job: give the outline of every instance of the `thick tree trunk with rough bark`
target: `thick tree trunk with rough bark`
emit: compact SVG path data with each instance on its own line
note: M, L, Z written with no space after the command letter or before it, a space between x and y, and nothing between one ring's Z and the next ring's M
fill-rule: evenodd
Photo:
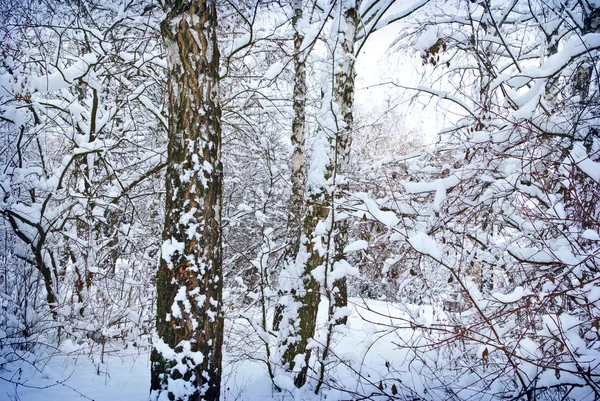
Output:
M221 140L219 93L219 56L216 33L217 21L215 1L173 0L166 3L168 14L161 28L167 51L168 71L169 125L168 165L166 176L166 212L161 260L157 277L157 335L152 353L151 392L152 399L190 400L218 400L220 395L222 347L223 337L221 219L222 187Z

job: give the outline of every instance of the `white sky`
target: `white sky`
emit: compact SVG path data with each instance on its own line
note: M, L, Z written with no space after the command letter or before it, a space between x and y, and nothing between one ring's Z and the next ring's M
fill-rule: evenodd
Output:
M437 132L445 126L441 114L435 112L435 100L426 108L417 103L408 104L408 100L412 93L405 93L400 89L390 85L382 85L383 83L392 81L409 86L416 86L420 81L424 68L417 50L410 56L390 50L390 46L399 35L402 28L397 22L372 34L363 48L357 60L356 68L357 72L356 91L356 107L360 109L377 109L385 107L388 99L400 98L406 101L400 107L404 108L405 120L404 133L414 132L425 137L425 143L431 143L437 139ZM414 0L398 1L398 6L391 11L406 9Z

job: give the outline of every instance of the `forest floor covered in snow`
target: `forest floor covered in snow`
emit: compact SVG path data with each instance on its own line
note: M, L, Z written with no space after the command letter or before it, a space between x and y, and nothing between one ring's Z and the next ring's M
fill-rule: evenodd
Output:
M315 380L310 381L302 390L292 389L279 392L273 389L264 361L265 349L244 318L229 319L225 341L226 352L224 366L222 400L338 400L353 399L359 394L372 396L377 399L385 394L410 395L411 389L421 394L425 378L422 374L421 364L407 359L408 351L402 348L402 343L415 341L414 330L396 328L405 325L398 319L392 319L388 316L407 317L407 313L422 315L425 320L432 316L432 309L399 307L382 301L368 301L368 307L361 299L353 299L352 313L346 327L336 335L333 351L335 357L326 371L326 384L318 396L314 394ZM105 352L102 361L99 349L84 349L67 340L59 349L46 356L40 354L24 353L14 363L6 364L0 372L0 400L45 401L93 400L98 401L147 400L149 394L150 370L149 351L133 347L118 351ZM319 325L324 328L326 305L321 303Z

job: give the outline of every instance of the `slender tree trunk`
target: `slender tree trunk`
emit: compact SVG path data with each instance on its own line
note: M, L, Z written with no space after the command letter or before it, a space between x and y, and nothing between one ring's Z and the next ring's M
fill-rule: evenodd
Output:
M477 66L477 72L479 97L477 100L477 110L474 130L482 131L486 130L491 117L490 113L493 105L493 91L491 85L493 79L494 61L494 56L492 50L492 45L487 41L486 37L491 34L501 35L501 32L495 30L497 26L492 19L490 8L490 4L487 0L474 6L468 5L471 29L471 33L475 41L475 52L474 54ZM477 285L480 291L484 293L489 293L493 284L493 272L479 263L471 263L465 270L465 274L471 278ZM454 293L450 296L458 301L455 304L457 310L464 310L464 306L459 290L457 286ZM474 12L470 7L479 7L480 5L483 9L481 15L478 15L477 20L473 19Z
M55 288L52 271L43 255L43 247L46 241L47 234L43 229L41 225L36 225L37 233L35 241L21 231L17 222L17 218L7 213L6 217L14 232L21 240L29 246L34 257L34 260L28 260L41 274L43 279L46 292L46 300L53 318L56 320L58 316L55 308L57 307L58 300L55 292ZM53 275L55 279L59 278L55 275Z
M592 82L593 72L593 62L585 62L578 66L572 79L572 84L574 95L579 96L580 103L585 104L589 93L590 83ZM598 33L600 30L600 8L591 8L584 17L583 24L582 35L586 35L592 33Z
M289 251L291 255L286 262L287 267L282 274L292 276L291 288L286 289L291 293L292 305L287 305L286 333L283 333L285 350L282 357L283 362L291 370L297 370L293 381L298 388L306 383L311 352L307 347L309 339L313 337L316 329L316 319L320 297L319 286L311 272L322 263L322 258L312 241L313 233L318 221L323 215L327 216L327 210L321 207L318 196L311 198L313 202L305 200L306 172L304 162L305 101L306 89L305 54L300 51L304 37L298 27L303 15L302 0L294 2L294 15L292 22L294 29L294 60L295 76L293 97L294 117L292 124L292 142L293 148L292 163L292 194L290 200L290 213L288 221L290 236ZM278 329L286 307L282 305L276 312L273 325ZM302 366L298 367L298 356L302 356ZM302 218L306 211L306 218Z
M52 315L53 319L56 320L58 316L55 308L57 307L58 300L56 296L53 284L52 273L50 269L45 261L42 253L42 249L41 244L45 243L45 233L40 236L40 243L34 248L34 252L36 264L36 266L42 275L46 292L46 299Z
M330 315L334 313L336 308L347 304L346 281L342 279L330 286L327 282L327 271L333 267L335 262L343 260L343 249L346 245L349 225L345 222L334 223L334 196L341 199L341 191L348 186L343 176L347 168L353 119L352 110L354 95L354 40L358 6L356 1L344 1L340 5L339 31L334 34L335 52L333 57L335 74L330 88L323 88L323 100L324 114L332 115L336 126L331 125L331 119L327 118L320 122L315 143L315 155L311 163L311 178L307 190L307 212L304 220L302 237L294 266L289 270L290 276L297 278L292 290L293 306L287 313L290 327L288 337L287 346L283 355L283 361L290 369L295 371L294 383L298 388L306 383L312 349L307 349L308 342L315 334L317 313L320 299L320 285L316 278L322 273L326 291L333 290L328 295L330 302ZM315 230L320 223L328 227L325 233ZM300 361L303 366L296 366Z
M305 106L306 86L305 55L301 48L304 36L300 31L297 26L302 18L302 6L301 1L296 1L292 22L294 29L293 42L294 40L294 67L295 75L293 93L293 103L294 117L292 123L292 132L291 141L293 149L293 153L291 159L291 170L292 192L290 199L289 206L290 213L288 219L288 225L290 229L292 244L291 249L294 255L298 252L302 227L302 217L304 209L304 195L306 176L304 149L305 149Z
M305 207L304 196L306 180L305 155L305 107L306 85L305 54L301 48L304 36L298 28L299 23L303 16L302 1L298 0L294 4L294 15L292 19L292 25L294 29L293 41L294 45L294 72L293 104L294 116L292 123L292 133L291 140L293 151L291 159L291 171L292 191L289 202L288 227L288 248L286 252L285 263L291 263L290 258L295 257L299 252L302 233L302 219ZM283 305L277 304L273 319L273 330L279 330L283 312Z
M341 11L343 15L339 34L342 38L339 47L340 51L336 52L336 70L334 90L334 101L337 105L339 110L336 120L337 129L333 151L335 155L335 167L334 171L336 188L334 202L338 203L343 199L344 193L350 188L345 176L349 162L353 125L353 115L355 84L355 64L354 47L360 1L343 1ZM334 258L332 267L338 262L344 259L343 249L348 245L349 223L346 219L333 222L334 242ZM346 276L334 281L332 288L334 302L329 306L333 309L347 306L347 283ZM347 317L339 318L337 324L343 324L347 323Z
M223 337L221 219L222 188L221 139L219 93L219 56L216 33L217 21L215 1L173 0L167 2L167 16L161 28L167 51L168 72L169 124L168 164L166 176L166 211L161 259L157 279L157 333L151 358L151 399L190 400L218 400L220 395L222 347Z
M349 160L353 121L355 65L354 47L360 0L341 0L339 4L339 16L337 27L337 37L334 49L333 58L334 74L332 96L332 114L335 121L334 131L330 138L330 155L331 163L330 172L327 177L333 184L330 207L331 211L330 236L333 236L333 253L330 260L326 261L325 268L326 276L324 280L325 293L329 304L326 337L319 364L318 382L315 391L315 395L319 392L325 380L325 372L331 348L335 326L347 324L347 315L333 320L339 308L347 307L347 280L345 276L338 278L331 283L329 274L334 272L338 264L345 262L344 249L348 244L349 224L348 219L338 220L338 209L349 187L346 175Z

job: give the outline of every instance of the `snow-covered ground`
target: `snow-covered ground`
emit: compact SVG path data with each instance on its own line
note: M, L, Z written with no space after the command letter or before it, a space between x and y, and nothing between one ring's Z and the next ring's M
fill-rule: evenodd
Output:
M407 385L414 389L422 387L420 375L413 375L406 351L398 346L410 338L410 329L397 330L390 326L403 325L401 321L386 316L406 317L407 313L382 301L369 301L369 311L361 300L354 299L352 311L347 327L338 336L333 350L337 360L325 371L331 382L337 389L325 386L319 396L314 395L314 380L301 390L277 392L273 389L265 365L261 360L264 356L264 349L243 318L229 320L225 341L226 353L223 381L223 400L336 400L353 399L352 394L392 393L392 384L396 384L394 391L407 394ZM123 400L146 401L149 394L150 372L149 352L132 347L117 353L106 353L102 362L98 352L85 352L68 341L51 358L29 355L0 371L0 400L45 401L65 401L76 400L115 401ZM324 323L326 310L324 302L320 309L320 323ZM430 315L431 311L413 309L412 314ZM396 380L398 376L403 376L403 382ZM406 383L407 376L412 383Z

